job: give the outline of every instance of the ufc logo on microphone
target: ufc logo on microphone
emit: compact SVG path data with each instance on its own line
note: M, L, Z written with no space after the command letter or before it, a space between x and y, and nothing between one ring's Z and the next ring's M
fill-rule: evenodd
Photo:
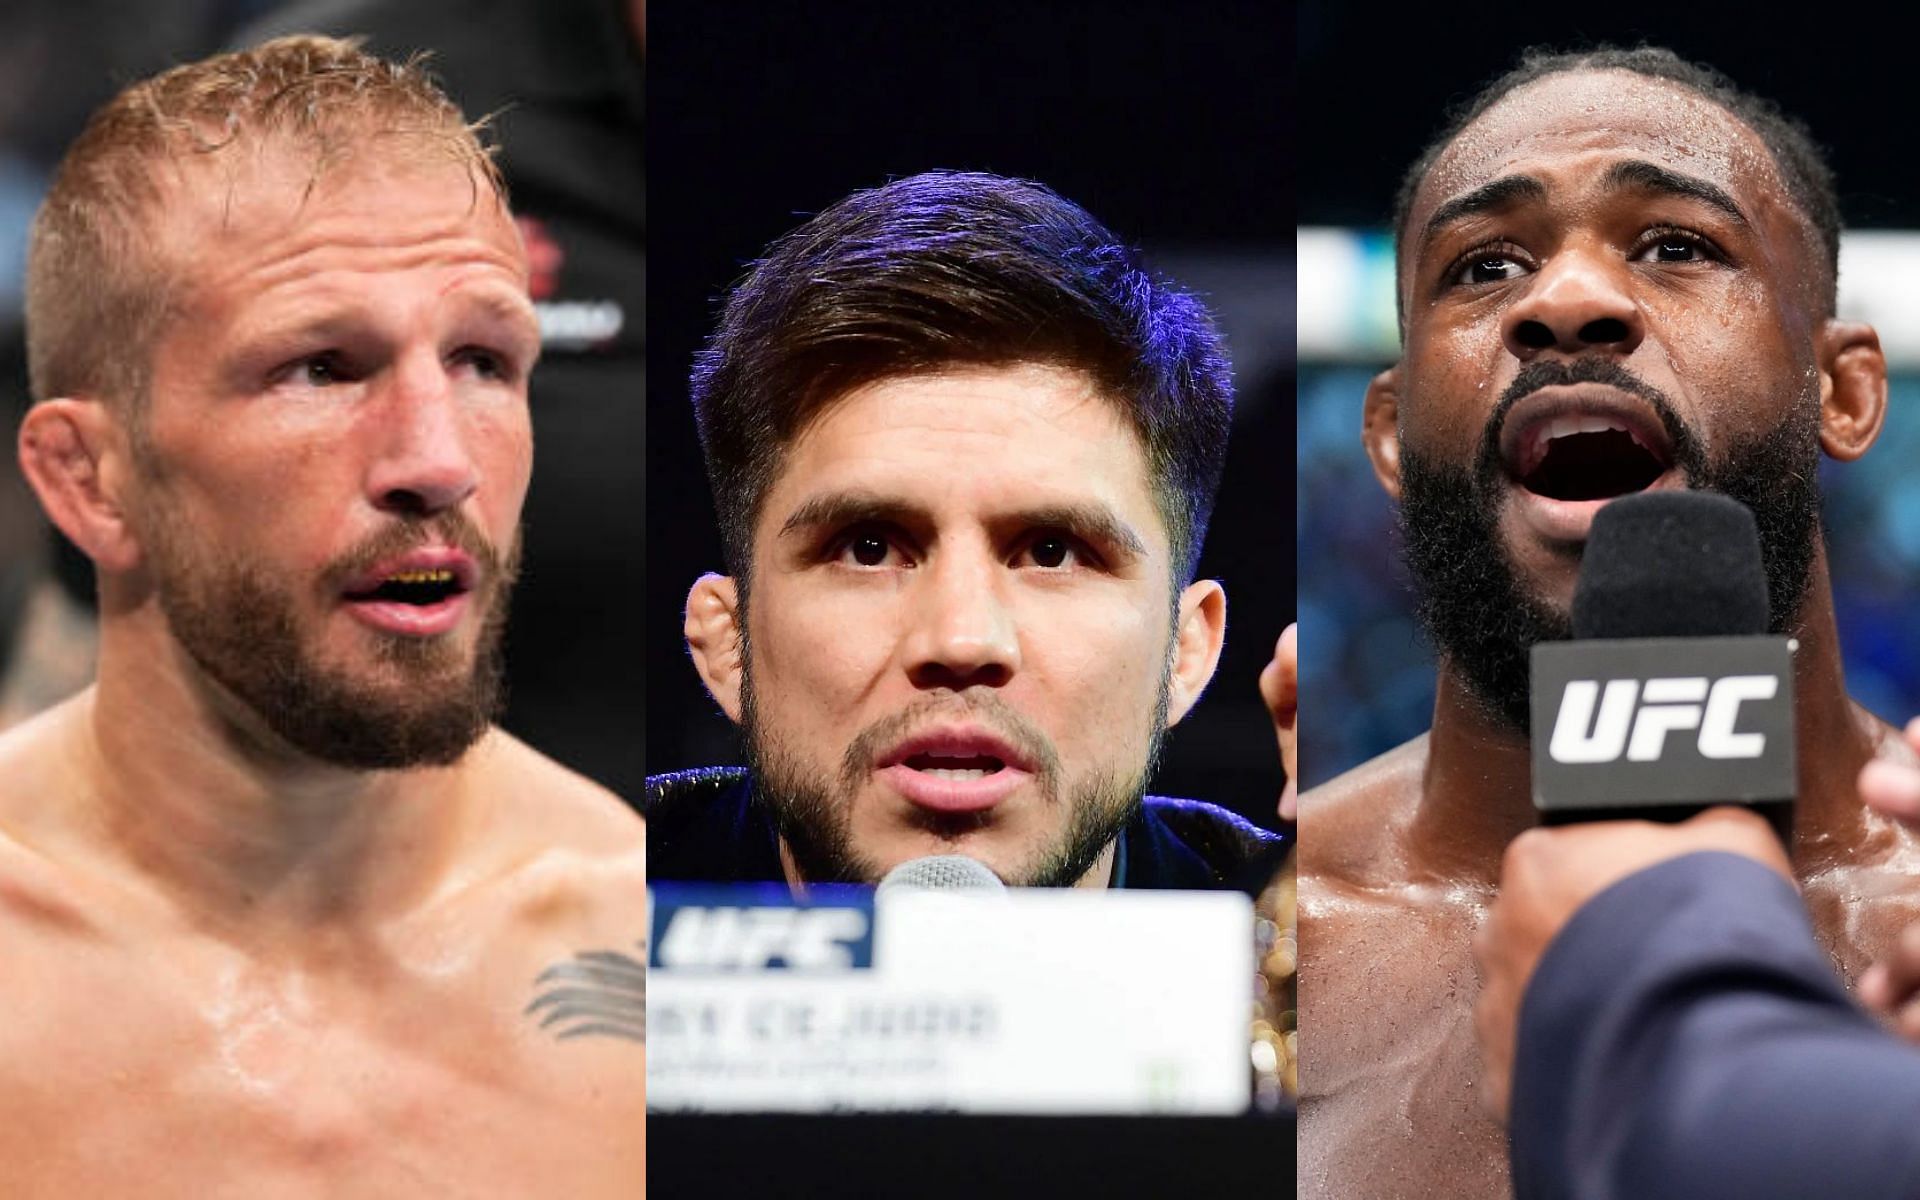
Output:
M1661 759L1668 734L1697 729L1697 751L1708 760L1756 759L1766 751L1766 737L1761 732L1736 733L1741 704L1772 699L1777 694L1780 678L1770 674L1730 675L1710 681L1704 676L1654 678L1646 680L1616 679L1607 681L1603 692L1598 679L1574 679L1566 684L1548 748L1550 758L1564 764L1608 763L1624 757L1628 762L1653 762Z

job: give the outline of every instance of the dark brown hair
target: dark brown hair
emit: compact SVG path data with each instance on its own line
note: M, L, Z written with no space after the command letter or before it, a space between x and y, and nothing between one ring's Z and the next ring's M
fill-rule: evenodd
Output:
M1191 578L1219 482L1231 416L1231 374L1221 338L1199 301L1149 274L1134 252L1082 209L1039 184L984 174L931 171L853 194L773 243L728 297L716 331L696 357L690 386L729 569L745 591L754 523L790 444L826 406L862 384L953 365L1050 364L1083 372L1124 413L1146 451L1152 491L1169 535L1178 582Z

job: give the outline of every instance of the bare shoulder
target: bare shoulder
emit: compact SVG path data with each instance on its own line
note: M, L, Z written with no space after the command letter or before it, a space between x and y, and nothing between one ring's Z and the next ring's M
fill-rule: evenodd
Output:
M495 911L511 925L540 941L550 937L579 944L606 939L628 944L641 937L646 909L645 821L617 795L543 755L502 731L494 730L475 750L469 766L488 795L487 848L466 880L465 897Z
M493 798L496 812L505 820L508 835L545 847L568 847L590 857L624 858L632 854L644 854L644 823L637 811L613 792L549 758L497 728L476 749L472 769Z
M45 802L47 792L74 786L71 778L63 778L63 748L76 724L85 720L86 706L91 693L87 691L0 732L0 821L7 811Z
M1428 735L1423 734L1303 794L1300 799L1301 876L1331 878L1363 885L1369 882L1385 861L1398 859L1390 852L1397 833L1417 807L1428 754Z
M71 736L87 716L84 693L0 733L0 914L0 931L19 933L29 930L78 932L93 923L72 882L40 849L61 839L73 817L72 798L79 788Z
M72 820L74 807L69 801L83 788L78 747L91 713L91 689L0 733L0 841L41 844L56 827Z

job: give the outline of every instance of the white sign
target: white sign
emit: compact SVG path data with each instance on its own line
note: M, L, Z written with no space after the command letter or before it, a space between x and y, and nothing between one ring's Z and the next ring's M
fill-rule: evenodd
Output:
M1237 893L1018 890L996 895L904 890L806 908L773 903L762 889L731 900L718 888L661 889L652 896L656 915L647 1015L649 1108L658 1111L948 1110L977 1113L1240 1113L1248 1104L1253 922L1250 900Z

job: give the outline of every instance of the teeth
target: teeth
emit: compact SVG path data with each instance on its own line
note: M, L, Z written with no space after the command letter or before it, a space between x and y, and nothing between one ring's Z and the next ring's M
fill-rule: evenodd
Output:
M401 572L388 577L389 582L409 584L450 583L454 578L454 573L449 569L435 569Z
M1625 426L1596 415L1580 415L1576 414L1555 419L1547 423L1542 431L1540 439L1542 443L1558 438L1580 434L1594 433L1611 431L1631 433Z
M984 769L976 768L967 769L935 768L920 768L920 773L937 779L952 780L972 780L984 778L991 773Z

